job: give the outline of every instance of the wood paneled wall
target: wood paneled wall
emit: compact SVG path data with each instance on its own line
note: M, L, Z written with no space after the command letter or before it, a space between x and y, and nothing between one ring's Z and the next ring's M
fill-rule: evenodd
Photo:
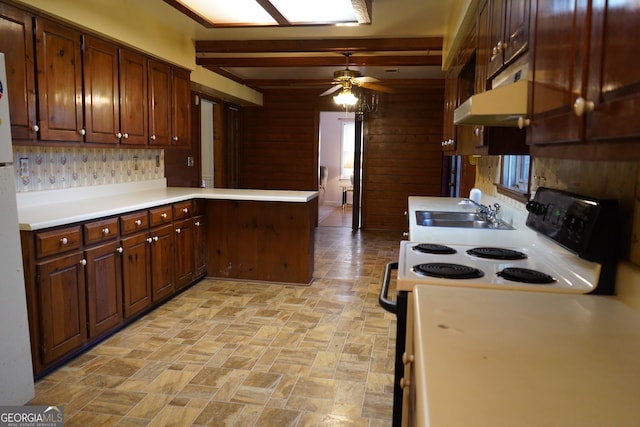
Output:
M365 114L364 137L362 223L364 229L407 230L405 214L408 195L439 196L440 192L442 161L441 144L443 133L444 80L426 80L418 86L399 88L396 94L379 94L379 112ZM316 190L318 183L318 153L319 111L338 111L330 96L318 97L324 89L276 89L264 91L264 107L241 109L238 150L239 188Z
M444 91L444 81L434 79L429 86L407 89L400 89L394 94L385 94L380 97L379 113L365 114L364 131L362 210L362 229L380 229L407 230L407 219L403 213L408 209L407 198L412 195L431 196L440 196L441 190L443 119Z

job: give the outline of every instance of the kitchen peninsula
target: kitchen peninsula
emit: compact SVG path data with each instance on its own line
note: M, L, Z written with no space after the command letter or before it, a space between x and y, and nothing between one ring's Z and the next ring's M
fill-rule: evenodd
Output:
M148 181L17 194L18 212L22 246L34 365L36 376L77 354L205 276L212 277L306 285L312 281L314 256L314 240L317 212L317 191L183 188L166 187L164 178Z

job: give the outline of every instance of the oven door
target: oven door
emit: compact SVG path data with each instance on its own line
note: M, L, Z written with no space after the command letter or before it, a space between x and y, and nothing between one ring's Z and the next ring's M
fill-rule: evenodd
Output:
M400 427L402 423L403 397L403 390L401 381L404 376L404 364L402 358L403 353L405 352L407 315L407 291L397 291L395 301L391 300L388 295L390 287L392 272L398 270L398 262L392 262L386 265L379 298L379 303L384 310L396 314L397 319L396 334L396 343L394 363L394 383L393 406L393 427Z

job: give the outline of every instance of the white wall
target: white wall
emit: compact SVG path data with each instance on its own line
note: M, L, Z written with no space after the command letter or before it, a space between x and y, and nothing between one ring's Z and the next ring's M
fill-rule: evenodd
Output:
M320 112L320 166L326 166L328 170L327 190L322 198L324 205L339 206L342 204L342 190L339 184L350 184L349 180L340 180L340 168L341 140L342 128L341 119L350 118L354 118L354 113L336 112ZM352 192L348 193L348 202L351 203Z

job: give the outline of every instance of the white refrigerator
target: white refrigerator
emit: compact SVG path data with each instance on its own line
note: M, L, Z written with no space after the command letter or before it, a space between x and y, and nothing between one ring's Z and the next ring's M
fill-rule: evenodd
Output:
M5 63L4 54L0 52L0 405L22 405L34 397L34 387L24 280L16 201L15 178L13 159Z

